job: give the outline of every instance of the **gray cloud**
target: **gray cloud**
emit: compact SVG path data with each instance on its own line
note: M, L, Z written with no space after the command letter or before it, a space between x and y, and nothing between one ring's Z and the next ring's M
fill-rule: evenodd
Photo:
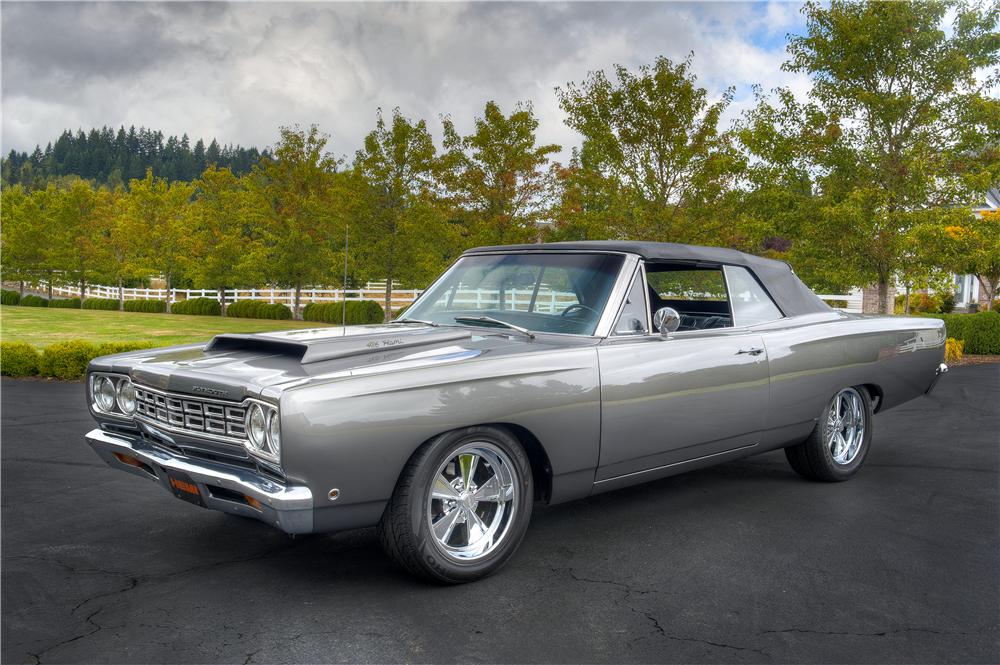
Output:
M658 54L678 59L694 50L696 74L713 95L734 84L743 91L753 82L803 84L779 70L784 54L775 33L797 24L797 5L645 3L469 3L274 4L170 3L4 3L2 11L3 149L28 149L53 139L65 128L128 124L144 125L174 133L261 146L274 142L278 125L316 123L331 136L334 151L350 155L373 124L376 110L399 106L406 116L426 118L436 131L440 114L449 114L461 128L468 128L487 100L494 99L507 109L519 100L532 102L541 120L540 139L570 147L580 140L564 123L552 88L618 62L630 67L651 62Z

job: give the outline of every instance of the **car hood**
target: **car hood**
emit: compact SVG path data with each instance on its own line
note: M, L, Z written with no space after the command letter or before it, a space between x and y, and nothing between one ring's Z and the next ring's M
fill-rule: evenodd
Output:
M206 344L145 350L95 359L90 370L129 373L136 382L163 390L236 400L251 396L275 396L285 389L311 383L406 370L528 353L538 353L564 347L597 344L592 338L540 334L533 339L513 331L452 326L434 327L418 324L388 324L382 325L337 327L242 335L219 335Z

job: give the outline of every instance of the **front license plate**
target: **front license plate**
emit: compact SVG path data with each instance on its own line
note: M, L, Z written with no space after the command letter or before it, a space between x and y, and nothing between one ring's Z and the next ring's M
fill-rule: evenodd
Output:
M176 472L167 472L167 476L169 487L176 497L191 503L204 507L205 505L200 493L198 487L190 477L182 473Z

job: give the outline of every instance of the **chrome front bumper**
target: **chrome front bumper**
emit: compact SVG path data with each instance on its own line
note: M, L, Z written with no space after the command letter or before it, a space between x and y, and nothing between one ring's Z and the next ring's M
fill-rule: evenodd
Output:
M171 483L171 476L183 479L182 486L189 478L196 487L202 503L206 508L258 519L290 534L309 533L313 531L313 500L311 492L307 487L281 484L250 470L204 460L184 457L147 443L141 439L94 429L84 437L93 450L111 466L157 482L170 493L177 494ZM139 464L129 462L135 459Z

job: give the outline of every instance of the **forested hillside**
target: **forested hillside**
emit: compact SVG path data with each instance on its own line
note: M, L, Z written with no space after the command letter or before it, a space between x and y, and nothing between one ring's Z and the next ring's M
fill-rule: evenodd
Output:
M157 175L171 181L190 181L200 176L206 167L214 164L221 168L229 168L237 175L247 174L263 155L258 149L232 145L220 146L214 138L207 144L200 138L192 144L187 135L165 137L163 132L142 127L118 128L105 126L85 133L80 129L75 133L65 130L54 143L50 143L43 149L38 145L31 154L13 150L3 158L0 173L4 184L22 184L28 188L43 187L54 178L72 175L114 188L119 185L126 186L131 180L144 178L147 169L151 167Z

